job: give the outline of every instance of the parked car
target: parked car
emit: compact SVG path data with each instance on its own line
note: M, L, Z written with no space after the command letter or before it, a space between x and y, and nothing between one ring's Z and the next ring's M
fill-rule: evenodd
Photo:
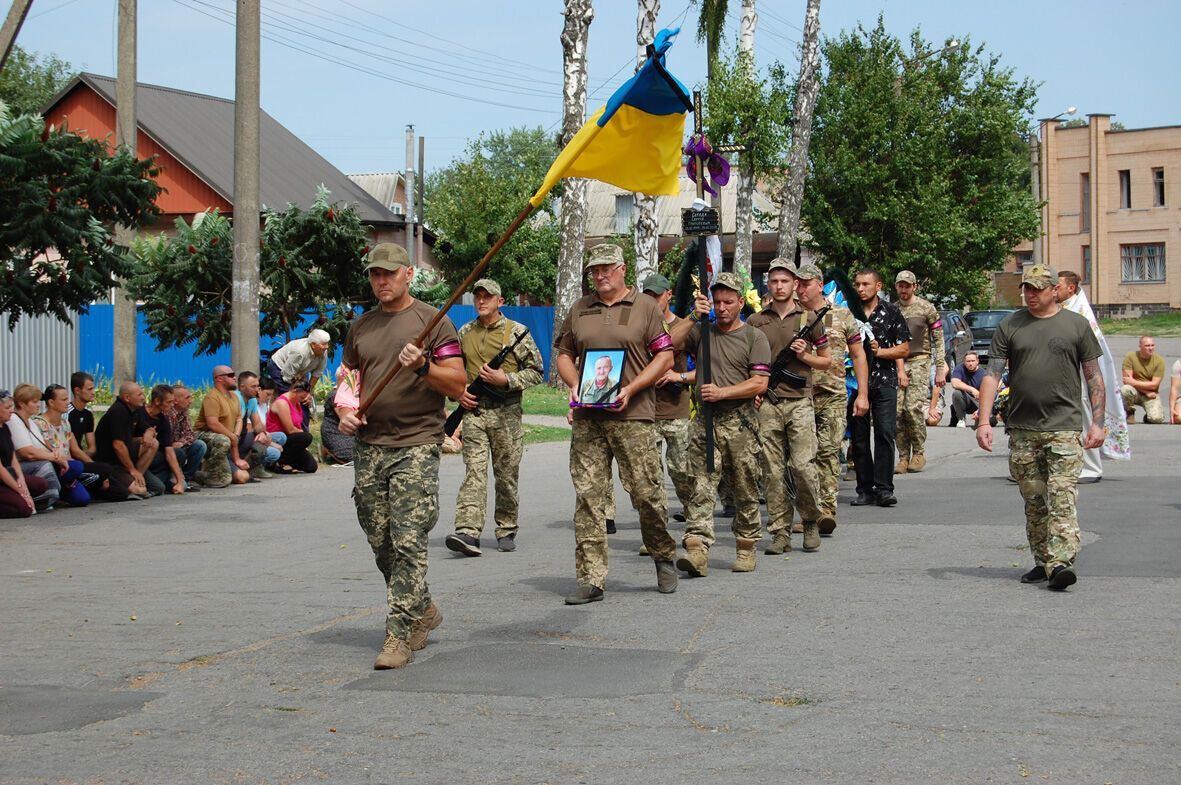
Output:
M972 347L978 354L982 363L987 361L992 338L997 327L1009 314L1013 313L1018 309L1000 309L996 310L971 311L963 316L971 330L972 338Z
M973 331L959 311L940 311L945 349L945 355L949 373L962 360L973 344Z

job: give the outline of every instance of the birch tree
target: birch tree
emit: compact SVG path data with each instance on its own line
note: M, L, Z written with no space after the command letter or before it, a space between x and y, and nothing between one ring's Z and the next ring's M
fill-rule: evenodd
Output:
M800 215L807 172L808 150L812 127L813 116L819 91L819 21L820 0L808 0L800 60L800 72L792 116L791 146L787 158L787 182L781 194L777 249L777 256L793 260L797 250Z
M594 16L592 0L566 0L564 13L565 21L560 38L563 51L563 117L559 148L565 147L584 123L587 94L587 49L589 28ZM587 209L587 181L583 179L567 179L561 203L560 216L560 247L557 270L554 304L555 308L554 334L557 334L569 310L581 293ZM550 380L558 382L557 363L553 363Z
M753 246L753 194L755 186L755 174L751 156L742 151L738 156L735 219L735 248L732 268L746 279L750 279ZM755 6L757 0L742 0L742 11L739 35L738 69L749 79L755 79L754 42L758 18Z
M658 269L658 252L659 228L657 212L658 208L658 197L635 192L636 216L634 237L635 249L635 274L637 283L642 283L646 276ZM637 72L646 60L646 47L654 40L656 20L660 10L660 0L638 0L637 17Z

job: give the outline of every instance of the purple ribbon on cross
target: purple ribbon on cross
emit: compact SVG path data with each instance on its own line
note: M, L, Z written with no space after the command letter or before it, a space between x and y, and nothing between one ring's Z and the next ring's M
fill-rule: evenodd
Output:
M728 183L730 176L730 163L722 155L715 153L707 138L703 136L691 136L683 151L689 157L686 169L688 176L696 182L696 163L698 156L704 161L706 176L703 183L704 190L715 196L719 193L714 186L719 190Z

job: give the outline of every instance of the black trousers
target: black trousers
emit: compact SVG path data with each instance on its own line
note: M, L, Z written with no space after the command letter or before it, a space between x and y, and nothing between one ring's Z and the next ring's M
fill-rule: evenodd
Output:
M318 464L314 457L308 453L308 448L312 442L312 436L303 430L297 432L289 433L278 463L297 469L305 473L313 473L318 469Z
M959 390L953 391L952 406L952 425L966 419L966 415L974 413L978 411L978 400L964 392Z
M893 475L895 463L896 417L897 387L871 387L869 393L870 408L866 416L850 418L851 441L853 448L858 494L881 495L894 492ZM873 432L872 453L870 441L871 424Z

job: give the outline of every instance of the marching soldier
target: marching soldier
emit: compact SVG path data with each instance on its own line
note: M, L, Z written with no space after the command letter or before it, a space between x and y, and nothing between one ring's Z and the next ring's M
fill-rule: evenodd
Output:
M439 626L443 617L431 598L426 580L428 535L438 519L439 448L443 439L444 396L458 399L463 394L465 378L462 354L452 322L443 318L419 348L413 341L438 311L410 295L409 286L414 274L404 248L385 242L372 249L365 269L379 306L355 320L345 340L343 362L350 370L334 398L342 433L355 436L355 486L353 494L358 516L387 587L386 639L374 665L375 670L399 668L413 661L413 652L426 646L428 633ZM375 399L364 416L358 416L359 394L382 378L397 363L403 368Z
M571 391L572 403L576 403L581 369L578 364L588 349L624 349L625 357L614 407L574 409L570 451L570 471L576 493L575 524L577 590L565 598L566 604L583 604L603 599L608 566L606 507L611 497L611 460L617 461L622 479L639 514L643 541L655 561L658 589L662 594L676 591L675 543L667 531L667 504L662 485L655 419L655 384L673 364L673 345L656 302L625 283L625 262L620 247L602 243L591 248L587 264L596 291L575 302L555 338L558 372Z
M765 553L780 554L791 549L791 506L786 483L787 468L792 470L796 487L796 501L804 526L803 547L806 552L820 548L819 525L831 530L836 521L818 508L819 485L815 459L817 448L816 427L812 399L813 371L827 371L832 363L824 323L815 323L814 313L796 304L792 298L797 276L804 275L819 279L819 271L810 264L796 271L788 260L778 257L770 263L768 282L772 300L769 307L749 318L748 325L762 330L768 338L773 365L783 359L793 382L772 375L765 397L756 398L759 415L768 516L768 529L773 539Z
M930 365L933 358L936 365L935 394L939 393L946 380L948 369L945 359L943 334L940 317L933 304L916 294L917 280L913 272L905 269L896 275L896 289L899 299L898 306L910 331L910 353L905 362L904 382L900 377L900 383L903 387L898 396L896 437L899 460L894 470L895 474L922 472L925 465L925 443L927 435L927 414L932 398L932 392L929 387Z
M495 280L485 278L474 284L474 295L477 318L462 327L458 334L463 354L468 385L480 380L485 392L477 397L466 389L459 403L463 410L463 457L466 473L457 495L454 533L447 536L445 546L467 556L481 556L480 537L485 524L489 455L495 480L495 532L498 550L509 553L515 550L518 527L518 474L523 453L522 392L542 382L544 366L540 352L525 327L505 317L500 310L504 303L501 287ZM509 351L499 368L490 368L489 363L507 346Z

